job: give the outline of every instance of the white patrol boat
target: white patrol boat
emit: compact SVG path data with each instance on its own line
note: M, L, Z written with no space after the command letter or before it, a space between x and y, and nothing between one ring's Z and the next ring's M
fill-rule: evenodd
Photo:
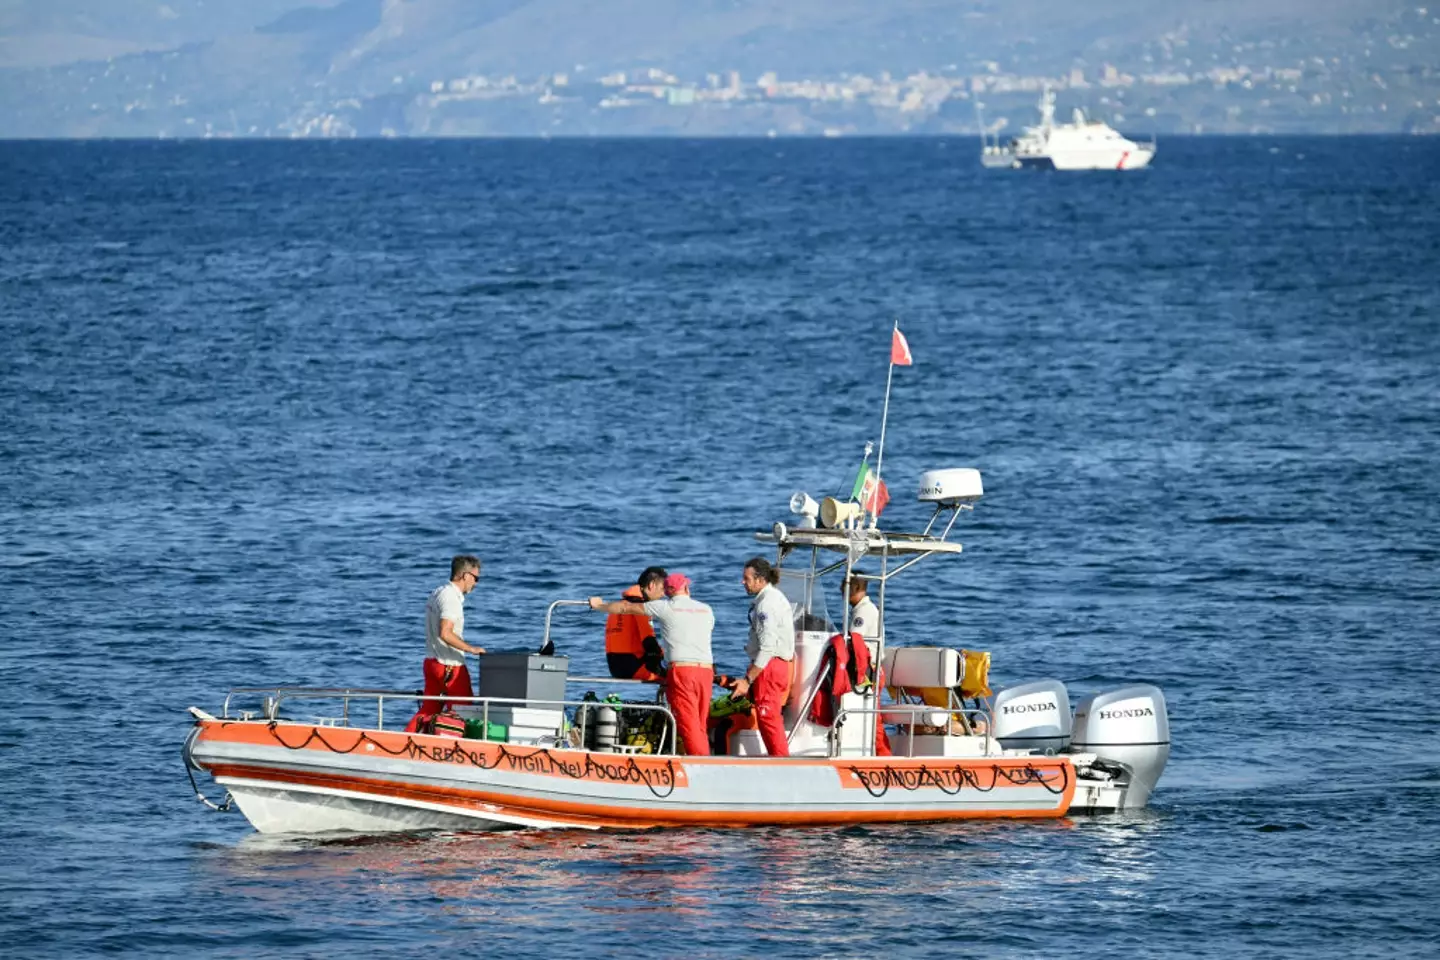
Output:
M1088 119L1080 108L1074 109L1072 123L1055 123L1055 95L1047 85L1040 100L1041 123L1037 126L1026 127L1020 135L1002 144L982 131L982 165L993 168L1035 167L1060 170L1137 170L1148 166L1156 152L1156 142L1138 143L1127 138L1102 121Z
M766 757L759 736L742 720L715 720L717 756L688 756L678 753L675 720L653 687L630 681L569 676L567 657L527 652L549 647L556 609L588 606L582 600L557 600L547 609L541 643L481 658L478 696L450 699L435 733L404 732L419 698L414 690L276 687L233 688L215 714L192 706L193 723L182 749L188 773L207 773L228 795L213 804L196 785L196 796L214 809L238 808L261 832L297 833L564 828L742 827L1005 818L1049 818L1145 806L1169 756L1169 734L1164 697L1153 685L1135 685L1086 698L1072 712L1064 683L1047 679L990 693L985 681L989 655L933 645L909 645L884 631L884 606L893 580L929 557L958 557L963 547L948 539L958 517L983 494L979 471L965 468L927 472L920 481L919 500L934 511L918 533L879 529L855 502L792 497L799 520L755 535L776 548L782 588L793 604L796 645L793 681L784 716L791 756ZM862 574L875 586L882 628L874 641L850 635L849 613L832 619L825 604L842 578ZM853 689L836 695L834 648L846 639L854 662L859 644L884 673L856 675ZM596 699L596 688L645 693Z

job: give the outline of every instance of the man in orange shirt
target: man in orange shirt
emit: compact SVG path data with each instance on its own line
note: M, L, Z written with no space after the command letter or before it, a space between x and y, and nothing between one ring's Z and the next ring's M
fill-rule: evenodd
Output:
M613 677L658 682L663 678L662 650L649 617L642 614L611 614L607 619L605 635L607 665ZM664 585L667 573L662 567L647 567L636 583L622 593L623 599L638 604L661 599L665 596Z

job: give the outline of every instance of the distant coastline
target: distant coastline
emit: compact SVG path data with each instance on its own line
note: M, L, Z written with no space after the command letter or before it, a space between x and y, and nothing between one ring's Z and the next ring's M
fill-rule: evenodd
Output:
M967 152L973 147L978 157L980 145L977 133L908 131L892 133L856 133L841 137L810 133L792 134L709 133L581 133L529 134L525 133L364 135L342 137L244 136L104 136L7 136L0 132L0 143L20 144L115 143L150 144L202 144L237 143L242 144L317 143L532 142L536 143L724 141L751 142L773 141L780 142L849 140L931 140L953 144ZM1331 141L1349 139L1429 142L1434 133L1300 131L1279 133L1220 132L1163 134L1166 141L1253 140L1284 142L1314 140Z
M308 7L297 0L270 0L266 23L239 4L220 15L195 3L172 0L170 33L117 10L106 47L85 20L56 35L39 3L29 0L34 37L0 37L0 137L303 138L398 137L978 135L981 127L1008 137L1037 120L1036 101L1046 86L1057 91L1057 118L1079 109L1128 135L1440 133L1440 8L1350 0L1308 12L1303 26L1269 0L1254 0L1238 10L1141 13L1104 3L1048 11L1038 19L981 4L963 13L897 0L876 23L865 12L797 1L783 30L740 2L723 15L694 12L668 18L561 1L568 21L539 32L529 20L508 28L480 5L444 0L389 4L363 0ZM136 49L127 36L152 37Z

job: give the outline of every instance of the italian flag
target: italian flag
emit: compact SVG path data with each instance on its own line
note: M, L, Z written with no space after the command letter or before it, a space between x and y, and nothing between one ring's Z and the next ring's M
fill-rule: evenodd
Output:
M859 503L864 510L877 516L882 512L889 500L888 488L874 473L866 461L860 468L853 487L850 499Z

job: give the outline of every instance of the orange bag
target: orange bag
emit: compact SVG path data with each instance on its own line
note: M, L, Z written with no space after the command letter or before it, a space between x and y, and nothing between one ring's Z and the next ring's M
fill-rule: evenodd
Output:
M459 738L465 737L465 720L457 714L447 711L436 715L433 725L435 735Z

